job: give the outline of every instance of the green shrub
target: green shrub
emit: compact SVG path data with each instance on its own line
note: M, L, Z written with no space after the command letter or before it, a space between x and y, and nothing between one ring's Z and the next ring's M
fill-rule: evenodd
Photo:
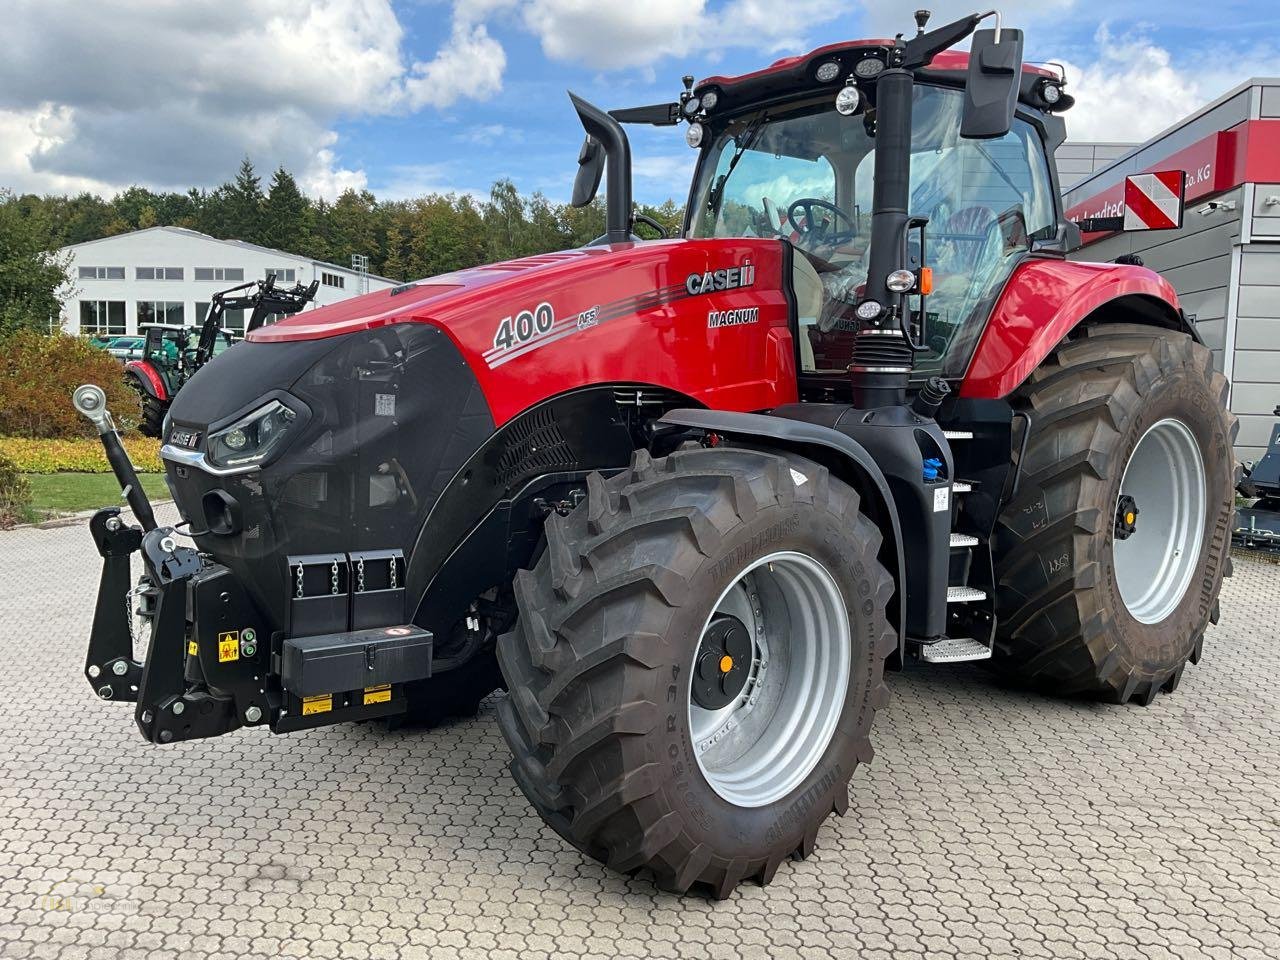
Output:
M22 473L47 473L70 472L109 473L111 469L100 441L96 438L86 438L43 440L15 437L0 437L0 457L8 457ZM143 473L161 473L164 469L159 457L160 441L142 436L129 436L121 439L136 469Z
M20 522L26 522L32 518L30 485L27 479L12 460L0 453L0 529L6 528Z
M86 339L59 333L52 335L21 330L0 341L0 435L40 438L89 437L95 435L91 424L73 409L71 393L80 384L95 383L106 390L109 408L122 432L133 430L140 418L140 402L137 393L125 383L122 364L103 350L91 346Z

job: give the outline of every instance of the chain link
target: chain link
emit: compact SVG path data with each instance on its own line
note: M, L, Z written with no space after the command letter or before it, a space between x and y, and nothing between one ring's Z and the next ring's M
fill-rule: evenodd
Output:
M332 564L331 571L331 594L336 596L339 592L339 568L338 563L335 559Z
M304 596L304 568L302 563L299 563L296 568L296 598L301 600Z
M357 592L365 592L365 562L363 556L357 560Z

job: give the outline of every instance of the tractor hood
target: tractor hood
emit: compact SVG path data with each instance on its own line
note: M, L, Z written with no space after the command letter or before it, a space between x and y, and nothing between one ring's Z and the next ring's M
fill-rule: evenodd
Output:
M498 425L546 397L579 386L612 381L654 383L673 387L712 407L756 410L780 402L774 392L794 393L793 358L783 274L789 251L783 241L772 239L680 239L595 246L477 267L416 282L296 315L248 335L254 344L296 344L408 323L428 324L445 330L480 383ZM744 347L731 356L725 346Z
M550 254L466 270L305 312L254 332L203 367L174 398L162 452L175 499L201 549L232 569L279 629L286 629L296 559L399 551L415 584L431 579L420 556L450 550L466 511L471 524L491 508L471 477L487 476L492 497L507 498L537 474L588 467L600 432L621 421L615 391L634 407L647 387L659 387L674 405L757 411L795 400L794 355L782 278L789 251L783 241L746 239L632 243ZM589 426L547 408L585 389L608 407ZM445 496L462 498L463 506L442 506ZM562 429L544 422L562 415Z

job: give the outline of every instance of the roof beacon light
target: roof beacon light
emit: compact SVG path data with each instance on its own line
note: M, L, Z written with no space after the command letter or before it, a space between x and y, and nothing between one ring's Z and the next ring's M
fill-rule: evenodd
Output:
M835 107L837 112L844 116L851 116L857 113L861 102L861 96L856 86L851 81L840 90L835 99Z

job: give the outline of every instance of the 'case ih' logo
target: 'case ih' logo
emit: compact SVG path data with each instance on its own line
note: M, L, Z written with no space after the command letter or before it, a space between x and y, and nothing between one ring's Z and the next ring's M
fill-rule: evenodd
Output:
M171 431L169 439L170 443L186 448L193 448L198 445L200 437L200 432L178 428Z
M747 262L740 266L720 269L703 273L690 274L687 278L685 286L689 296L730 290L752 286L754 282L755 268L751 263Z

